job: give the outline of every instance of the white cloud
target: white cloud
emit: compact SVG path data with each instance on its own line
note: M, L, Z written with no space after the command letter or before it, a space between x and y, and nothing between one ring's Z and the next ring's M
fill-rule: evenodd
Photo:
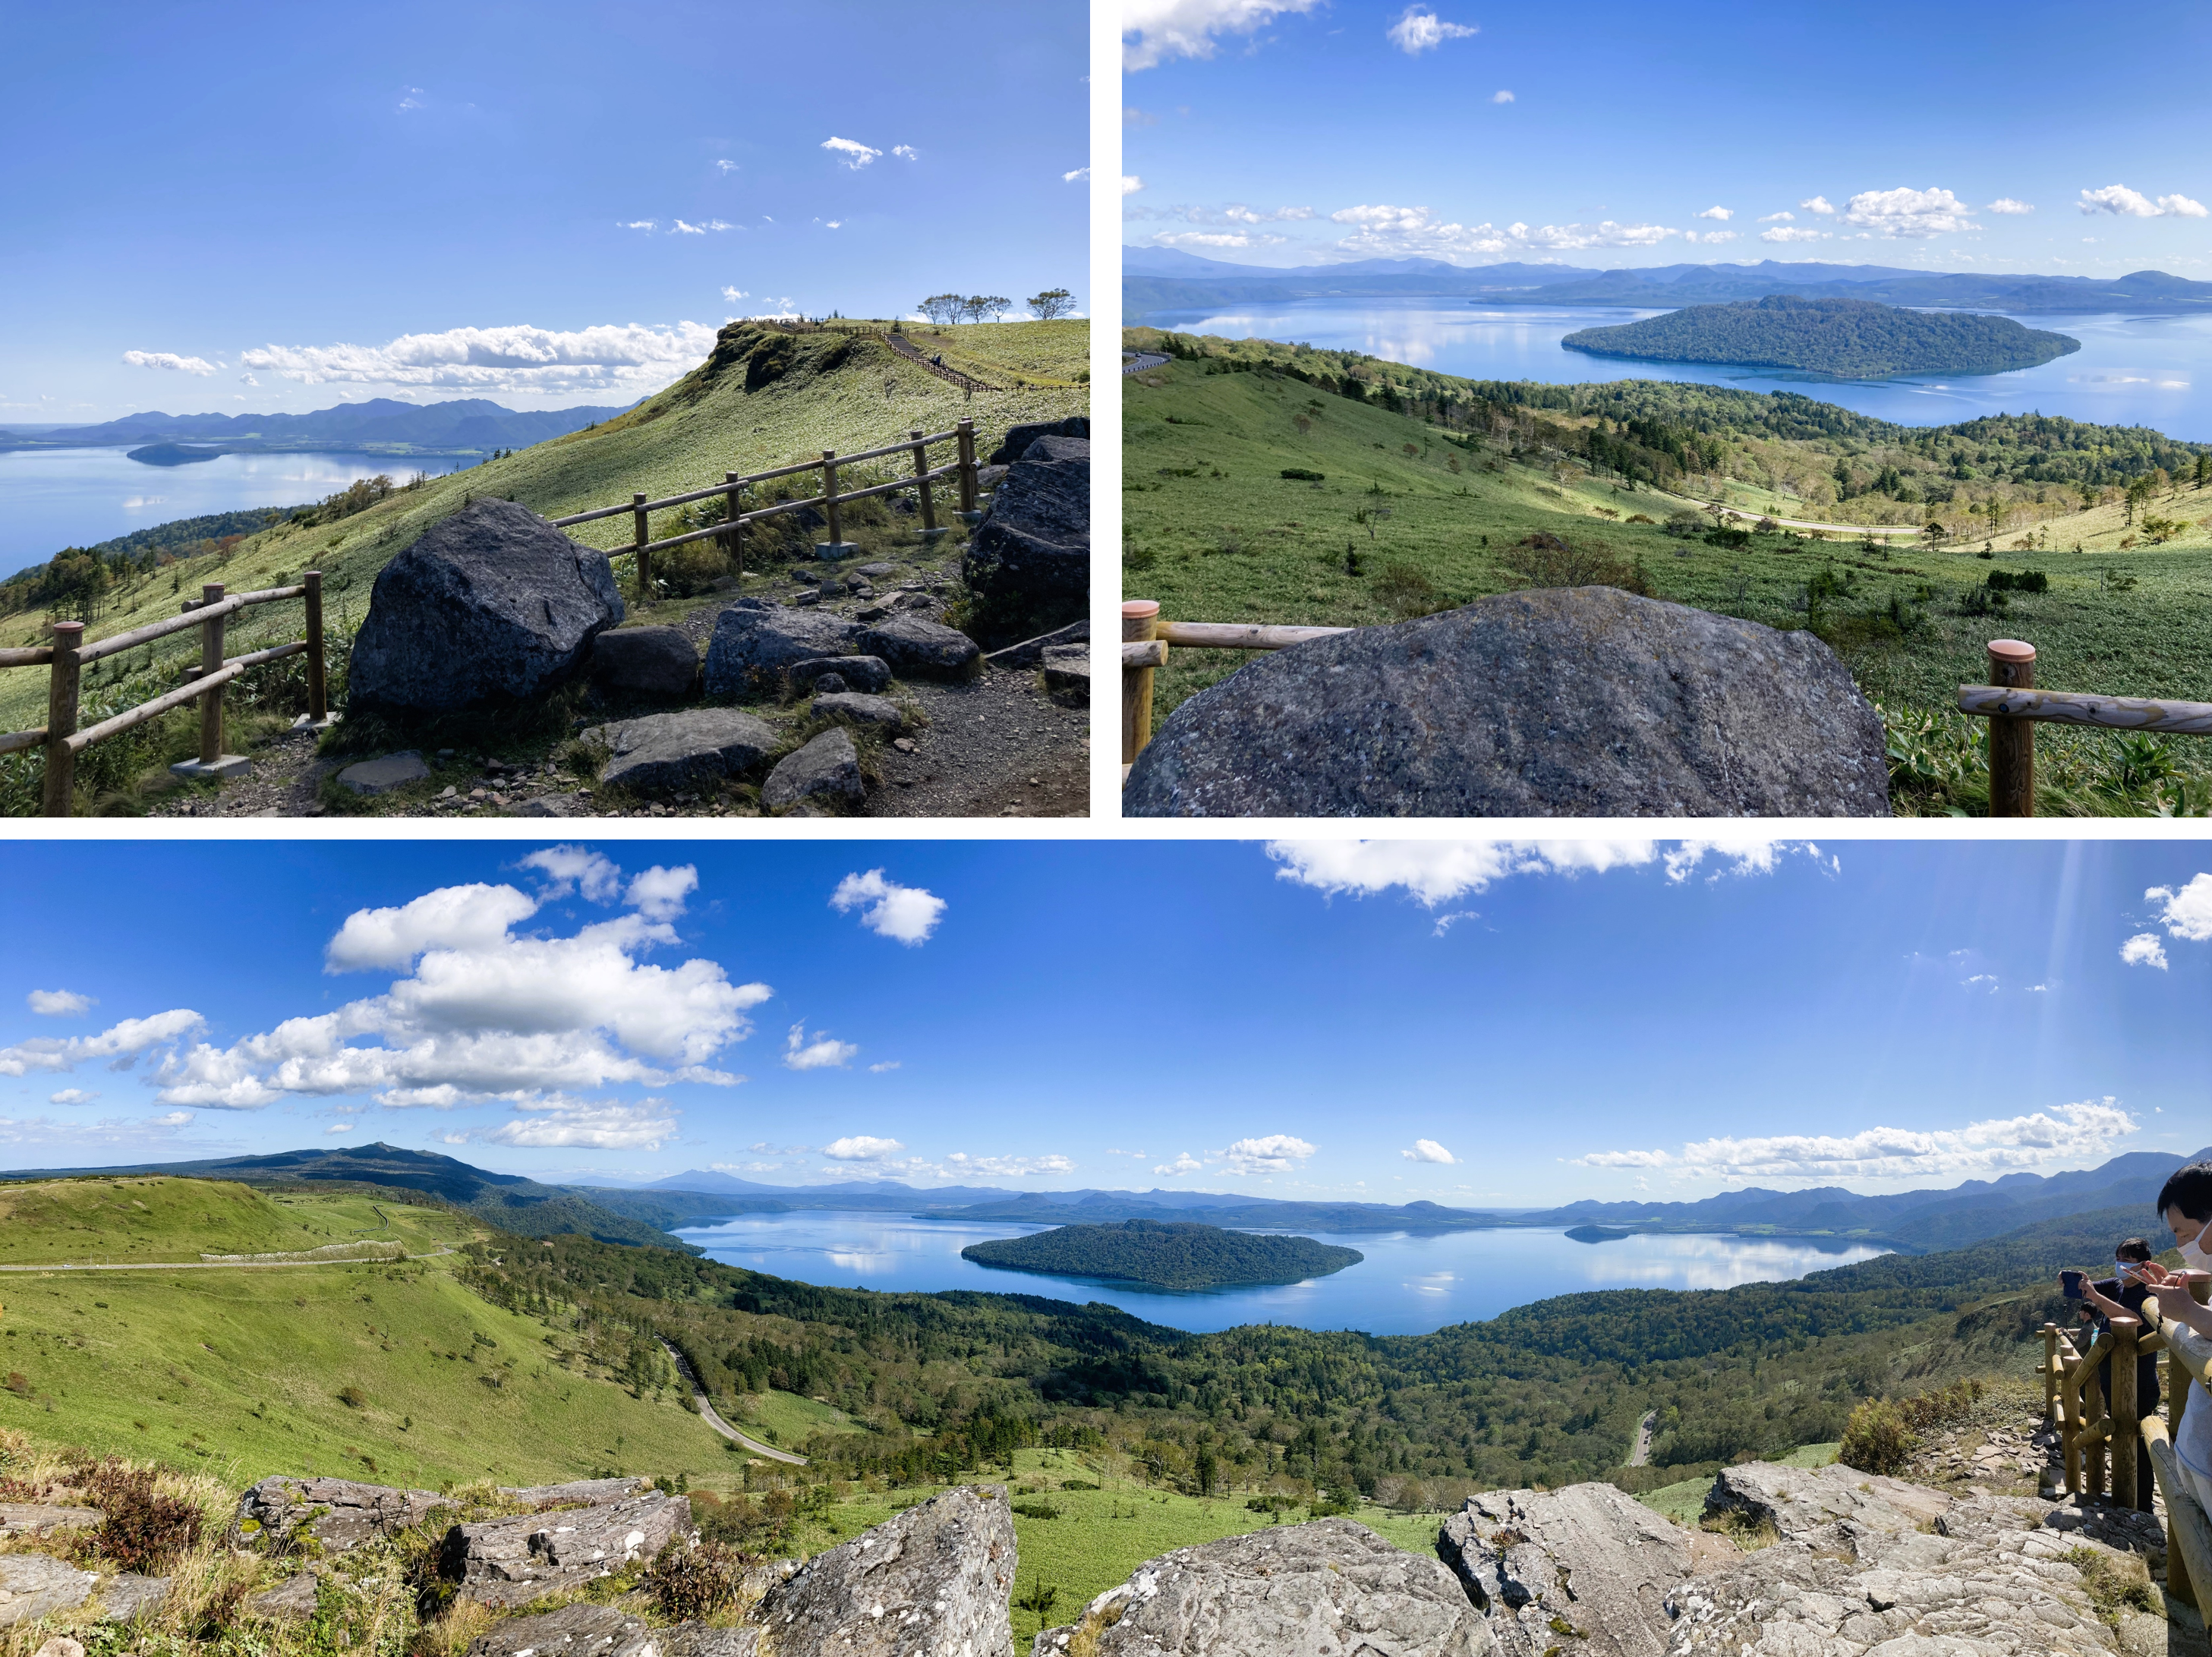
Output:
M1282 15L1310 13L1320 0L1122 0L1123 68L1130 72L1147 69L1174 58L1211 58L1216 51L1215 35L1228 33L1254 34Z
M739 164L727 159L718 159L715 163L716 168L726 175L740 169Z
M2144 899L2164 905L2159 918L2172 937L2193 942L2212 942L2212 872L2199 872L2179 889L2160 886L2147 889Z
M642 871L630 882L624 894L624 902L651 921L670 921L684 911L684 899L698 888L699 881L696 868L687 865L671 869L656 865Z
M1141 178L1134 175L1123 175L1121 179L1121 194L1124 197L1142 191L1145 187Z
M1889 238L1923 238L1976 229L1972 208L1946 189L1932 188L1923 191L1901 187L1891 190L1858 192L1850 198L1841 216L1844 222L1869 229Z
M2156 200L2162 213L2171 215L2197 217L2201 218L2212 215L2212 209L2209 209L2205 204L2183 196L2177 194L2160 197Z
M722 290L722 296L726 301L733 303L742 300L749 296L747 293L732 286L726 286Z
M1218 208L1193 205L1178 205L1163 208L1138 207L1124 210L1124 222L1156 221L1182 222L1199 225L1255 227L1273 222L1311 221L1316 215L1310 206L1285 206L1265 212L1237 202Z
M1448 39L1471 38L1480 33L1479 27L1445 21L1421 5L1410 6L1386 32L1386 38L1407 56L1418 56L1421 52L1436 49Z
M1716 205L1696 213L1695 217L1726 222L1733 217L1733 209Z
M1761 217L1757 222L1760 223L1787 222L1793 222L1796 215L1788 210L1782 210Z
M580 891L588 900L598 902L611 901L621 888L621 869L608 858L586 848L565 844L543 848L520 859L520 866L540 872L549 882L542 897L548 901L564 898L572 891ZM374 964L403 965L405 956L397 960L382 960Z
M1418 1138L1411 1149L1401 1150L1401 1156L1418 1162L1443 1164L1456 1164L1457 1159L1446 1149L1433 1139Z
M474 392L617 393L637 396L659 389L696 367L714 348L714 329L689 321L658 328L637 325L609 325L565 331L519 325L455 328L441 333L406 335L380 346L343 343L318 347L266 345L243 353L242 363L306 385L344 384L463 389Z
M94 998L67 990L33 990L26 996L27 1005L33 1014L46 1017L74 1017L88 1012L94 1004Z
M893 155L911 161L919 161L919 151L914 147L904 144L894 145L890 152Z
M489 886L480 883L433 890L401 907L358 910L348 917L325 948L325 973L331 974L380 968L400 968L427 951L443 949L472 953L498 945L513 926L535 913L538 901L508 885Z
M2133 965L2148 965L2166 971L2169 962L2162 942L2154 933L2146 932L2130 937L2120 948L2120 956L2124 963Z
M1088 181L1091 176L1091 167L1086 167L1063 173L1062 177L1064 182Z
M1664 1169L1678 1178L1834 1181L1917 1177L1983 1177L2062 1162L2094 1161L2111 1156L2118 1143L2138 1128L2134 1118L2108 1097L2010 1118L1980 1120L1959 1130L1911 1130L1878 1126L1849 1136L1790 1135L1744 1138L1720 1138L1685 1144L1679 1152L1642 1150L1593 1153L1571 1160L1581 1165L1598 1168Z
M1669 881L1680 883L1710 856L1723 862L1723 873L1771 873L1784 855L1800 852L1819 859L1819 848L1808 842L1746 839L1725 842L1685 841L1664 849L1656 841L1585 840L1548 841L1276 841L1267 844L1267 855L1282 865L1277 877L1333 895L1372 895L1400 887L1428 908L1486 889L1495 881L1516 876L1593 872L1661 863Z
M1151 239L1155 244L1173 247L1192 246L1239 249L1286 245L1290 239L1278 234L1223 232L1182 232L1178 233L1156 233Z
M823 1033L810 1042L806 1041L803 1023L790 1026L783 1062L786 1067L799 1071L844 1066L860 1051L857 1045L837 1041Z
M1760 240L1765 242L1781 244L1808 242L1828 239L1831 233L1811 228L1778 227L1760 233Z
M672 222L670 234L678 234L703 235L707 233L703 226L694 226L678 218Z
M714 232L723 232L743 228L718 219L711 219L707 222L706 229Z
M862 924L872 932L911 947L920 945L933 935L947 906L946 901L925 889L904 886L888 878L881 868L844 876L830 898L830 906L841 913L862 908Z
M1203 1163L1186 1151L1179 1154L1173 1161L1156 1167L1153 1171L1157 1176L1178 1176L1198 1173L1203 1170Z
M902 1061L893 1060L887 1060L870 1065L867 1068L871 1073L881 1074L897 1070L902 1067Z
M1662 225L1626 225L1608 220L1595 225L1574 224L1534 227L1519 222L1501 228L1487 222L1474 226L1440 222L1428 207L1361 204L1330 214L1334 222L1353 227L1356 233L1334 245L1347 257L1425 257L1471 258L1534 251L1576 251L1595 247L1649 247L1680 233Z
M657 228L657 221L651 219L642 219L629 222L617 222L617 228L651 233Z
M657 1150L677 1132L676 1112L657 1098L630 1104L557 1098L519 1103L520 1114L477 1136L485 1143L530 1148L565 1147Z
M1298 1138L1283 1133L1237 1140L1219 1153L1227 1169L1237 1174L1290 1172L1297 1162L1314 1156L1317 1147Z
M1799 207L1825 215L1835 214L1837 210L1824 197L1817 195L1800 201Z
M1510 90L1500 89L1492 94L1491 100L1493 104L1501 105L1513 104L1516 100L1515 95Z
M347 1132L352 1131L356 1125L349 1120L329 1125L325 1130L325 1134L333 1134Z
M1699 233L1692 230L1683 234L1685 240L1692 243L1714 244L1726 243L1737 239L1739 233L1730 230Z
M895 1156L905 1150L903 1143L892 1138L860 1135L841 1138L823 1147L820 1154L830 1159L846 1162L876 1162Z
M256 387L259 386L259 382L254 375L249 373L240 374L238 378L240 383Z
M2174 216L2206 217L2208 210L2204 205L2182 195L2167 195L2153 200L2122 185L2117 184L2095 190L2082 189L2077 206L2083 215L2104 214L2137 217Z
M89 1103L100 1096L97 1092L73 1088L60 1089L50 1096L50 1102L59 1105L70 1106Z
M61 1072L73 1070L77 1064L94 1059L130 1060L155 1047L173 1041L203 1025L202 1015L190 1010L174 1009L143 1018L125 1019L92 1037L35 1038L0 1050L0 1076L21 1077L35 1071Z
M2002 197L1988 203L1985 210L1999 215L2014 215L2032 214L2035 209L2032 204L2008 197Z
M126 365L156 369L184 372L202 376L212 375L218 372L218 366L198 356L185 356L167 352L148 352L132 349L124 352L122 360Z
M829 150L850 170L859 170L879 158L883 152L855 141L832 136L819 146Z
M1051 1154L1036 1157L995 1156L971 1156L957 1151L945 1157L946 1167L939 1171L950 1176L974 1175L1033 1177L1044 1174L1072 1173L1077 1165L1065 1155Z

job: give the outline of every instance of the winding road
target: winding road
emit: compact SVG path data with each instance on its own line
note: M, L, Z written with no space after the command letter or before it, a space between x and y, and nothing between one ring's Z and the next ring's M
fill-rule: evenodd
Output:
M1636 1441L1626 1466L1638 1467L1648 1465L1654 1429L1659 1412L1656 1408L1647 1412L1639 1422Z
M1167 355L1152 353L1136 353L1123 363L1122 371L1126 376L1167 364L1171 360Z
M808 1466L808 1458L763 1444L727 1423L714 1409L683 1354L663 1338L661 1343L684 1383L690 1387L701 1418L715 1430L747 1450L773 1460L796 1466Z

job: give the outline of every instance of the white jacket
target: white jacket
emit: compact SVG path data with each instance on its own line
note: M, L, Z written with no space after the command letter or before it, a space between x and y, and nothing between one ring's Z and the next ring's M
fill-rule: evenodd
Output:
M2200 1479L2212 1483L2212 1397L2202 1381L2191 1381L2181 1428L2173 1447L2179 1459ZM2166 1338L2173 1349L2191 1363L2200 1365L2212 1359L2212 1338L2171 1318L2162 1325Z

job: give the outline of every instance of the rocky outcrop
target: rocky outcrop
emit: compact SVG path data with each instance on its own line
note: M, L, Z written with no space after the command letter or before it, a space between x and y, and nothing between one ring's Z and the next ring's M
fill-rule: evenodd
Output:
M1176 707L1135 763L1122 797L1125 814L1153 816L1888 816L1884 727L1838 658L1820 640L1598 586L1508 593L1416 621L1354 630L1267 653Z
M1005 1487L966 1485L917 1504L861 1536L812 1558L788 1581L769 1591L750 1618L764 1632L766 1645L787 1657L1014 1657L1009 1606L1016 1570L1016 1542Z
M1445 1521L1437 1551L1486 1616L1504 1657L1539 1657L1559 1645L1567 1628L1575 1630L1573 1650L1596 1657L1663 1657L1671 1634L1665 1596L1692 1569L1691 1533L1607 1484L1584 1484L1552 1493L1522 1490L1491 1492L1469 1499L1463 1511Z
M495 1606L523 1604L605 1575L630 1562L652 1558L672 1541L690 1534L692 1526L689 1501L682 1496L653 1492L569 1510L456 1525L448 1531L441 1545L438 1571L463 1597Z
M762 804L772 810L802 806L836 810L857 804L865 798L865 786L852 738L841 728L823 731L777 763L762 787Z
M667 792L684 788L709 787L726 778L741 775L760 766L781 743L776 732L755 715L726 707L700 707L592 727L582 732L580 739L607 751L599 780L602 785L642 793Z
M0 1628L73 1608L84 1604L99 1579L94 1573L81 1569L43 1553L19 1552L0 1556Z
M104 1620L112 1622L135 1621L151 1613L167 1600L173 1587L173 1579L126 1572L102 1580L95 1592Z
M745 599L720 613L710 641L704 668L704 689L708 698L726 700L774 692L784 671L799 663L852 653L862 630L858 623L822 610L776 604L762 599Z
M1091 422L1086 416L1072 416L1058 421L1018 422L1010 427L1001 445L985 458L984 464L1006 466L1024 456L1037 440L1047 436L1089 440Z
M434 1492L386 1487L328 1477L295 1478L277 1475L262 1480L242 1493L226 1537L232 1545L263 1547L284 1540L303 1524L325 1552L343 1552L374 1536L392 1535L422 1521L435 1508L453 1504Z
M793 664L783 671L786 683L796 694L805 694L822 676L834 674L843 680L848 690L878 695L889 689L893 677L888 664L879 658L865 654L854 656L815 658Z
M418 716L516 705L540 699L580 673L599 634L623 619L623 609L604 553L580 545L526 508L511 502L484 500L447 517L386 564L372 590L369 610L353 646L348 678L348 712Z
M507 1618L468 1645L466 1657L665 1657L653 1632L639 1618L609 1605L579 1603L549 1613Z
M244 1604L252 1615L272 1620L306 1621L313 1617L318 1606L318 1577L313 1570L303 1570L292 1575L275 1587L248 1596Z
M62 1530L90 1528L100 1524L104 1517L99 1510L89 1508L40 1503L0 1503L0 1539L46 1535Z
M1352 1520L1334 1518L1278 1527L1170 1553L1144 1563L1127 1581L1092 1600L1078 1624L1040 1634L1034 1650L1042 1657L1483 1657L1499 1649L1491 1628L1449 1571L1436 1562L1408 1553Z
M857 648L885 662L895 674L954 679L966 674L980 656L980 646L964 633L911 611L902 611L877 622L860 634Z
M962 574L973 597L978 634L1000 646L1083 618L1088 608L1090 555L1090 447L1087 438L1046 435L1031 443L1015 460L962 559Z
M627 1496L641 1493L652 1488L651 1479L633 1476L572 1481L556 1484L528 1487L499 1487L500 1494L510 1500L535 1506L553 1503L580 1502L595 1504L618 1501Z
M700 659L690 639L680 630L668 626L614 628L598 635L587 668L592 684L611 696L652 701L677 701L690 697L700 676Z

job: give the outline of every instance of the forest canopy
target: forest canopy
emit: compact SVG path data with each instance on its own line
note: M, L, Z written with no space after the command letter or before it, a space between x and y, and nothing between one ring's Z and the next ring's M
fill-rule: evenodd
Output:
M963 1259L1003 1269L1122 1281L1166 1290L1194 1291L1223 1287L1294 1283L1346 1268L1364 1259L1358 1251L1303 1237L1241 1232L1201 1223L1132 1219L1116 1223L1063 1226L1050 1231L977 1243L962 1249Z
M1640 360L1784 367L1843 379L1876 379L1911 373L1985 374L2036 367L2080 349L2079 341L2055 332L2030 329L2008 317L1970 313L1921 312L1863 300L1772 294L1754 301L1691 307L1627 324L1581 330L1564 337L1563 346L1593 355Z

